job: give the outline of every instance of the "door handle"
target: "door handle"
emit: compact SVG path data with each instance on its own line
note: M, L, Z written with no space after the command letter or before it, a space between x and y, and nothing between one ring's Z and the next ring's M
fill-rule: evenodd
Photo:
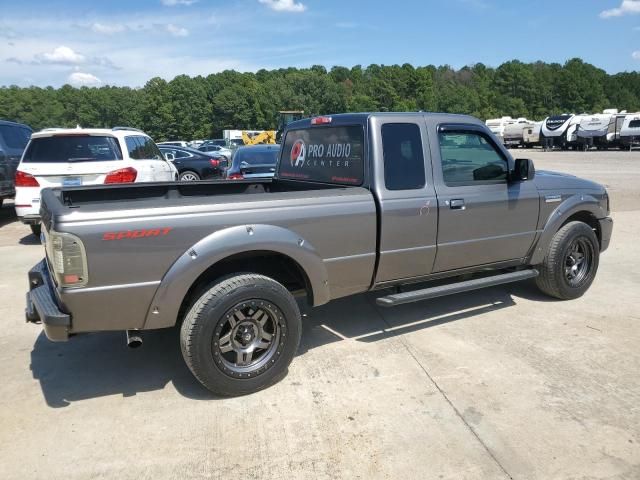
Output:
M451 199L449 203L450 209L457 210L464 210L466 209L464 200L462 199Z

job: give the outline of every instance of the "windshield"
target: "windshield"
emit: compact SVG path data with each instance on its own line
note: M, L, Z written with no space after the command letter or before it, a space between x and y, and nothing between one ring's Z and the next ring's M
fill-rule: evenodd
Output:
M109 161L122 159L122 154L116 138L105 136L75 135L58 135L60 136L45 137L32 139L26 151L22 161L26 163L57 163L83 161Z
M362 185L364 177L363 140L364 136L362 126L343 126L339 127L312 127L308 129L292 130L288 131L282 148L282 153L279 170L279 177L284 178L297 179L327 183L355 185Z
M241 148L236 151L233 161L234 165L240 165L242 162L250 165L276 165L279 152L279 148L275 148L264 150L261 148Z

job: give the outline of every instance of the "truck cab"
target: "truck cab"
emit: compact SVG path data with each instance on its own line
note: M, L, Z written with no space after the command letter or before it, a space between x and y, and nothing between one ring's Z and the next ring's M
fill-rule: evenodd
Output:
M358 115L319 117L290 125L285 135L278 175L281 179L314 179L366 187L371 190L379 210L378 241L379 258L374 283L379 285L404 279L421 277L440 272L505 261L520 261L527 255L536 235L539 206L539 195L534 183L511 181L515 164L510 155L482 123L472 118L447 115L431 115L427 123L421 114L400 114ZM365 154L371 160L365 163Z

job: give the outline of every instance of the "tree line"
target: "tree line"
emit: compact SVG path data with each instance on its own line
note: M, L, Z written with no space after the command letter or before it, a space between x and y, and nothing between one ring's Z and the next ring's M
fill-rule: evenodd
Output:
M524 63L514 59L493 69L481 63L457 69L447 66L378 65L346 67L336 66L328 70L322 66L265 70L249 73L230 71L195 77L180 75L169 81L155 76L141 88L106 86L99 88L74 88L68 84L56 89L35 87L21 88L16 86L0 87L0 118L26 123L36 130L48 127L99 127L128 126L140 128L157 140L219 137L223 129L275 129L278 124L278 110L304 110L307 115L363 111L435 111L470 114L483 119L505 116L522 117L539 120L557 113L597 113L608 107L640 112L640 72L625 72L612 75L577 58L562 64L541 62Z

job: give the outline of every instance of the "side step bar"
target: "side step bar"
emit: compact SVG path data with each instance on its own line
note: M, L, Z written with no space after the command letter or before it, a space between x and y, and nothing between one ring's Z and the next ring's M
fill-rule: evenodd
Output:
M428 288L410 292L395 294L378 298L376 300L377 305L384 307L392 307L404 304L465 292L498 285L508 283L520 281L537 277L539 273L536 269L528 269L519 271L506 273L493 276L463 281L456 283Z

